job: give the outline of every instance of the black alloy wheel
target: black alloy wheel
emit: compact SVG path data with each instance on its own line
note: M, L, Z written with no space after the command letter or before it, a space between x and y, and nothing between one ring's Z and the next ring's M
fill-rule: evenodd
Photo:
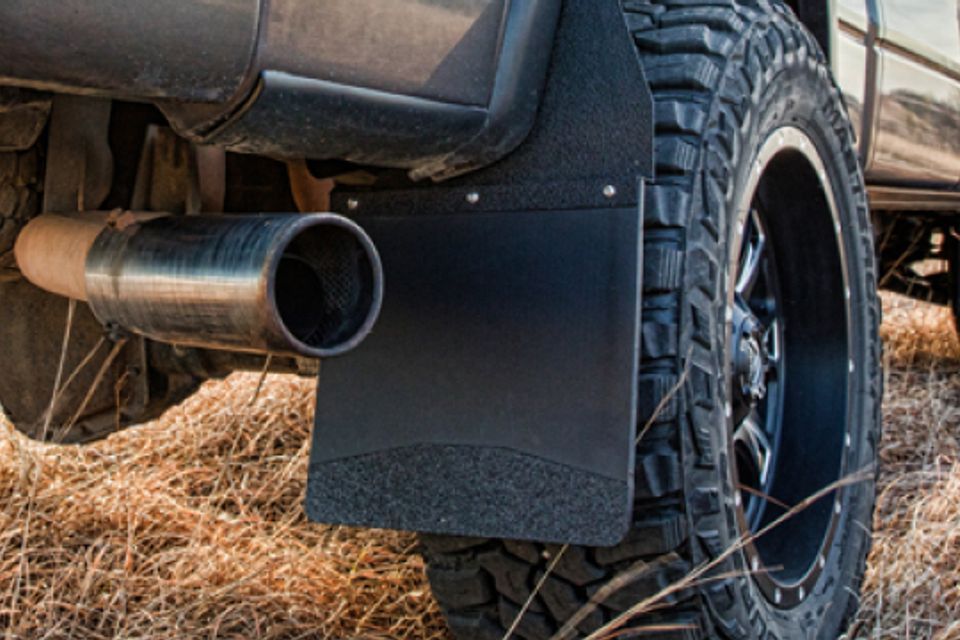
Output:
M849 468L844 451L851 447L849 396L857 374L852 354L850 282L846 264L842 224L828 173L812 139L798 128L788 125L770 133L759 150L735 224L734 243L741 243L729 270L728 303L730 328L728 356L730 433L738 493L735 497L739 526L744 537L758 536L744 548L751 574L765 597L777 607L793 607L807 598L821 574L842 513L840 490L830 492L810 507L772 527L790 508L859 470Z

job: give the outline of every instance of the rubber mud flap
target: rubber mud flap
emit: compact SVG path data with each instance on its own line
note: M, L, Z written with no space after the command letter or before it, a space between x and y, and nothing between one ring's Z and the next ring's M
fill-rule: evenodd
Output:
M632 503L640 304L641 216L640 206L608 209L442 215L365 216L358 219L381 251L386 283L382 317L370 337L350 355L322 362L306 504L309 518L321 522L452 534L604 545L616 543L627 533Z

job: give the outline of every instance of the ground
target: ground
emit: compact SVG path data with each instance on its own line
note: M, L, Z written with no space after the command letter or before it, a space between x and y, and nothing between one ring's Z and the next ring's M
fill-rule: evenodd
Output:
M305 520L301 507L312 413L312 381L270 376L257 395L258 375L244 374L206 385L195 397L160 420L84 448L39 446L0 426L0 624L7 638L405 638L413 640L448 638L428 587L412 535L313 525ZM960 349L948 311L890 296L885 298L886 406L877 530L859 617L850 638L960 638Z

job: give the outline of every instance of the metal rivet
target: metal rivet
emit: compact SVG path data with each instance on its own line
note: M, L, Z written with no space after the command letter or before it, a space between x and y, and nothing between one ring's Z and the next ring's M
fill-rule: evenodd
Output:
M347 206L349 210L354 210L358 209L359 205L359 201L358 200L354 198L350 198L347 202Z
M834 510L836 514L840 514L842 512L842 508L841 504L838 500L835 504Z
M725 406L725 414L727 418L733 417L732 416L732 408L730 403L726 403Z
M606 185L603 189L603 193L604 197L609 198L614 198L617 194L617 188L613 185Z
M853 360L850 360L848 364L848 368L850 373L853 373L855 370L855 364Z
M825 557L821 554L819 557L818 561L819 567L821 570L825 567L826 561Z
M760 568L760 564L758 556L754 556L751 560L751 568L754 573L758 572Z
M466 199L467 203L472 204L477 204L480 200L480 194L477 192L471 192L466 195Z
M849 449L852 445L852 440L851 436L848 432L845 436L845 446Z
M774 594L774 600L776 604L780 604L782 601L782 593L780 589L776 587Z
M742 499L741 494L738 490L734 496L734 502L735 506L739 508L742 504Z
M805 599L806 593L804 587L800 586L798 594L799 595L799 599L801 600Z

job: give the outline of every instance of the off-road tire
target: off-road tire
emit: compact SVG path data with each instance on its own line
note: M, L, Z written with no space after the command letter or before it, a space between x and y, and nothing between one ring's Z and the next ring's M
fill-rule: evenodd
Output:
M764 135L772 126L789 124L803 130L817 143L837 198L849 278L852 332L850 440L843 454L847 470L870 469L875 460L880 424L881 379L875 261L864 187L842 101L817 42L785 5L776 0L623 0L623 7L656 100L656 180L646 187L642 345L639 385L639 425L652 425L637 446L634 526L623 543L611 548L568 547L535 596L530 597L560 546L501 540L423 536L422 542L432 588L455 636L461 640L500 640L529 599L530 604L511 637L537 640L550 638L604 586L626 569L640 567L639 574L578 624L574 637L582 637L703 564L716 559L739 538L723 399L728 396L724 374L726 279L732 210ZM657 610L633 618L630 626L659 625L661 631L621 637L706 638L837 638L856 609L869 543L875 489L872 472L841 492L835 510L843 512L815 587L793 608L778 607L760 592L742 553L734 552L709 573L714 579L666 596Z

